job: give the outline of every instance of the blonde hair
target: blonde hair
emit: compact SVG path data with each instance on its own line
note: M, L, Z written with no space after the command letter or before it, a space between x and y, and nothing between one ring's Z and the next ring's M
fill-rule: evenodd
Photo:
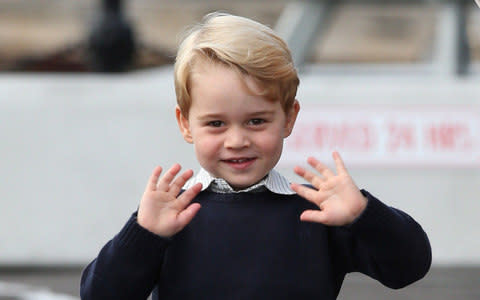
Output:
M191 29L180 45L178 50L174 68L174 79L177 102L183 115L187 118L191 102L191 77L197 63L204 61L223 64L237 71L254 79L257 84L262 90L261 95L273 101L280 101L285 112L289 111L293 106L299 82L297 72L294 66L290 51L284 41L270 28L247 18L217 12L205 16L202 22Z

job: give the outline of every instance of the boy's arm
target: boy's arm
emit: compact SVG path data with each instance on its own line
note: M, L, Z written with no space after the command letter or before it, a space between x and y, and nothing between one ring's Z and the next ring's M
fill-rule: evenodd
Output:
M331 238L335 260L335 265L341 268L345 272L361 272L379 281L390 288L402 288L424 277L429 270L432 260L430 243L426 234L422 228L416 221L403 211L387 206L366 191L362 190L362 194L368 199L368 205L364 212L350 225L331 228Z
M134 213L119 233L103 247L96 259L89 264L83 272L81 280L80 294L82 300L107 299L146 299L151 292L160 273L161 266L165 250L168 245L168 239L156 235L141 227L137 222L137 214Z
M180 231L191 221L200 208L200 204L196 203L190 204L192 200L201 190L201 184L196 184L179 195L181 189L185 183L194 173L190 170L175 178L181 167L176 164L160 179L161 167L156 167L150 178L139 206L138 215L134 214L120 232L102 248L98 256L83 272L81 282L81 299L146 299L152 290L159 276L164 253L168 243L168 238Z
M320 209L303 211L300 220L320 223L331 226L338 226L331 228L333 245L332 253L335 258L335 266L341 268L344 273L358 271L366 274L393 288L402 287L423 277L429 269L431 262L431 249L427 236L421 227L409 216L403 212L385 205L365 191L360 191L351 178L338 153L334 151L333 156L337 170L336 174L319 161L313 158L308 159L309 164L318 171L320 175L306 170L298 166L293 170L312 184L314 188L310 188L299 184L292 184L292 189L301 196L315 204Z

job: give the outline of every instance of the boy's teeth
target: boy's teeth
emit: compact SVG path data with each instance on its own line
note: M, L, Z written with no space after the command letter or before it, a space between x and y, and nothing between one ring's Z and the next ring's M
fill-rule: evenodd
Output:
M229 161L236 163L241 163L246 161L249 159L234 159Z

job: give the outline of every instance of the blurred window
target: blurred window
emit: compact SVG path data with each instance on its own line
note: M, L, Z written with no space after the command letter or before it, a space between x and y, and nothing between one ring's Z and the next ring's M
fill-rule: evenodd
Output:
M363 4L349 4L341 5L333 12L328 27L319 32L320 36L315 42L307 62L314 63L403 63L420 62L429 57L435 35L435 22L436 10L433 4L403 4L399 3L377 4Z
M77 46L85 36L87 32L86 26L91 18L94 4L93 0L72 1L58 0L0 0L0 70L13 69L28 62L41 60L43 57L53 55L58 52Z
M144 42L162 48L174 53L184 30L196 23L200 22L203 16L209 12L218 11L222 11L247 17L253 19L269 26L274 27L285 5L290 1L282 0L253 1L255 0L233 1L211 0L190 1L146 0L129 1L129 13L134 21L141 38Z
M394 64L423 63L431 59L436 37L436 28L442 1L407 1L403 3L395 1L383 3L375 0L375 4L367 2L346 1L334 7L324 27L319 29L305 62L312 64L336 64L381 63ZM24 67L29 70L49 70L48 66L42 65L42 61L52 65L50 69L58 67L75 71L84 71L86 38L100 7L101 0L0 0L0 70L20 70ZM287 3L292 2L287 0L256 0L233 1L211 0L124 0L125 14L134 26L140 48L136 68L150 67L172 62L182 32L191 25L201 20L202 16L209 12L220 10L248 17L270 26L274 28ZM472 5L467 25L471 54L474 61L480 61L480 10Z
M469 12L467 22L467 32L470 48L470 53L472 61L479 63L480 61L480 8L474 7L472 5L472 9Z

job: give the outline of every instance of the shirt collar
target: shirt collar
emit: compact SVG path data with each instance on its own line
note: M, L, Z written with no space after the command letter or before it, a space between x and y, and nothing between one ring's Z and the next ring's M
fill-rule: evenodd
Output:
M207 189L219 193L229 193L252 192L258 192L266 189L277 194L290 195L296 193L290 188L290 184L286 178L277 171L272 169L267 175L266 177L259 182L251 186L241 190L236 191L222 178L216 178L210 175L205 169L201 168L197 175L184 185L184 190L189 188L197 183L202 183L202 191Z

